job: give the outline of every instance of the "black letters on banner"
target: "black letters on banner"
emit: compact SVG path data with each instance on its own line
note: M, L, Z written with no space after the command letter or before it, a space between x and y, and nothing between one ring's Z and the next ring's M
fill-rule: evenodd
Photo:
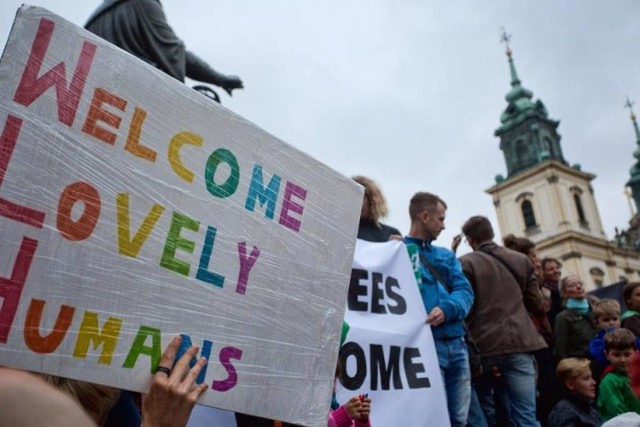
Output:
M366 377L366 357L362 348L357 344L353 342L348 342L342 346L339 352L339 356L342 366L342 383L344 387L350 390L358 390L362 385ZM346 369L347 365L347 359L352 356L355 357L357 369L353 376L349 376Z
M390 314L401 315L406 313L407 307L406 301L398 291L400 287L398 280L391 276L384 277L383 273L375 272L371 272L371 282L370 305L367 297L369 296L368 287L364 281L369 280L369 272L366 270L353 268L352 270L348 295L348 309L352 311L365 312L369 311L375 314L387 314L387 309ZM385 287L380 287L383 282ZM365 296L365 300L359 299Z
M359 301L359 296L367 296L367 289L366 285L359 284L362 279L368 279L368 271L360 269L352 269L348 294L348 309L351 311L355 311L364 312L368 310L368 306L366 302Z
M388 361L385 357L385 347L380 344L370 344L369 357L365 356L365 351L356 342L348 342L340 348L339 358L342 365L342 385L349 390L356 390L360 388L366 379L368 368L370 380L370 390L378 390L401 389L405 388L402 379L401 372L404 371L407 382L406 387L410 389L427 388L431 387L429 378L417 376L427 371L421 362L413 361L421 356L419 348L392 346L388 346ZM347 362L352 356L355 360L356 372L351 376L347 369Z
M370 349L371 379L371 390L377 390L378 382L378 372L380 375L380 385L382 390L390 390L390 379L392 373L393 375L393 383L394 389L402 389L402 382L400 376L400 346L390 346L389 363L385 366L385 359L384 350L382 345L371 344Z
M409 388L411 389L422 388L431 388L429 377L418 377L418 374L426 372L423 363L414 363L412 359L420 357L420 353L418 348L405 348L404 355L404 366Z

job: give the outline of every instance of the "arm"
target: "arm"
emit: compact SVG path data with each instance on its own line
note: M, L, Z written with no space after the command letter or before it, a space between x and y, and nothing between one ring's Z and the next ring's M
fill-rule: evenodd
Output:
M444 313L445 321L456 320L464 320L470 311L474 301L474 296L471 284L463 272L460 263L453 252L449 252L449 256L447 260L450 272L449 280L452 288L449 298L441 303L440 307Z
M216 85L222 87L231 96L233 89L242 89L244 86L240 78L236 76L228 76L218 72L211 67L203 60L191 51L186 51L186 76L195 80Z
M146 47L150 56L158 68L175 78L184 82L185 76L201 82L210 83L222 87L230 96L233 89L243 88L243 82L236 76L228 76L216 71L194 53L187 51L182 40L178 38L169 24L160 3L155 0L140 0L135 2L136 7L139 7L138 18L146 39Z
M39 377L24 371L0 367L0 426L25 427L37 426L58 427L70 426L85 427L96 427L96 423L92 420L84 409L69 395L45 382Z
M462 235L459 234L455 236L454 237L451 244L451 249L454 253L455 254L462 240Z
M328 423L329 426L342 427L351 427L353 424L353 419L357 417L358 413L361 403L358 397L354 396L345 404L336 410L330 413Z

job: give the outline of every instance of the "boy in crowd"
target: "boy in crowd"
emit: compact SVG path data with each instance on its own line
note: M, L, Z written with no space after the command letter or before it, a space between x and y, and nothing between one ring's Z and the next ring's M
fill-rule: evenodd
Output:
M640 413L640 400L636 397L631 388L629 379L630 361L635 354L636 336L630 331L620 327L605 334L605 354L613 369L605 375L600 385L597 403L597 407L602 419L606 421L618 415L628 412Z
M602 423L599 415L593 404L595 397L595 382L592 376L590 368L590 363L589 359L571 358L561 360L556 370L559 384L560 383L566 392L566 397L557 403L549 415L549 427L582 426L599 427Z
M604 336L609 331L620 327L620 305L616 300L610 299L603 299L594 303L593 308L593 315L595 324L599 331L595 338L593 338L589 344L589 352L592 357L598 364L600 369L603 369L610 364L605 355L605 347Z

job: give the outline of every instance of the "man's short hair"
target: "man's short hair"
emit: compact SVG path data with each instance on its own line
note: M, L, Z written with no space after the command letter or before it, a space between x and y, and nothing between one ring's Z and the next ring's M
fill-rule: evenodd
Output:
M559 362L556 371L557 378L561 386L566 387L565 385L567 381L575 378L590 370L590 363L589 359L572 357L563 359Z
M608 316L611 317L619 317L621 310L620 304L616 300L607 298L596 301L593 305L593 319L597 320L602 317Z
M475 242L480 243L492 240L494 237L494 232L490 222L486 217L480 216L473 216L466 221L462 228L463 233L470 238Z
M610 331L606 333L604 337L605 349L606 352L613 350L623 351L629 349L636 349L636 336L629 330L625 328L619 328Z
M409 208L409 213L411 221L414 222L418 220L421 213L427 210L429 213L433 213L439 204L443 205L446 210L447 204L438 196L434 194L426 192L418 192L411 198Z

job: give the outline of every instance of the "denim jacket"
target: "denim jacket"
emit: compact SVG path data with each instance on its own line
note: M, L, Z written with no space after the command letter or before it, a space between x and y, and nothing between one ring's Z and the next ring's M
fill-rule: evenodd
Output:
M418 246L420 255L427 259L444 280L448 281L452 290L450 294L445 284L440 283L424 265L420 264L421 276L420 291L425 309L429 313L436 307L440 307L445 316L445 322L432 328L434 339L443 339L461 337L465 335L463 321L469 313L474 301L472 286L462 271L460 263L453 252L446 248L432 245L430 241L408 237L404 237L405 244L414 244Z

